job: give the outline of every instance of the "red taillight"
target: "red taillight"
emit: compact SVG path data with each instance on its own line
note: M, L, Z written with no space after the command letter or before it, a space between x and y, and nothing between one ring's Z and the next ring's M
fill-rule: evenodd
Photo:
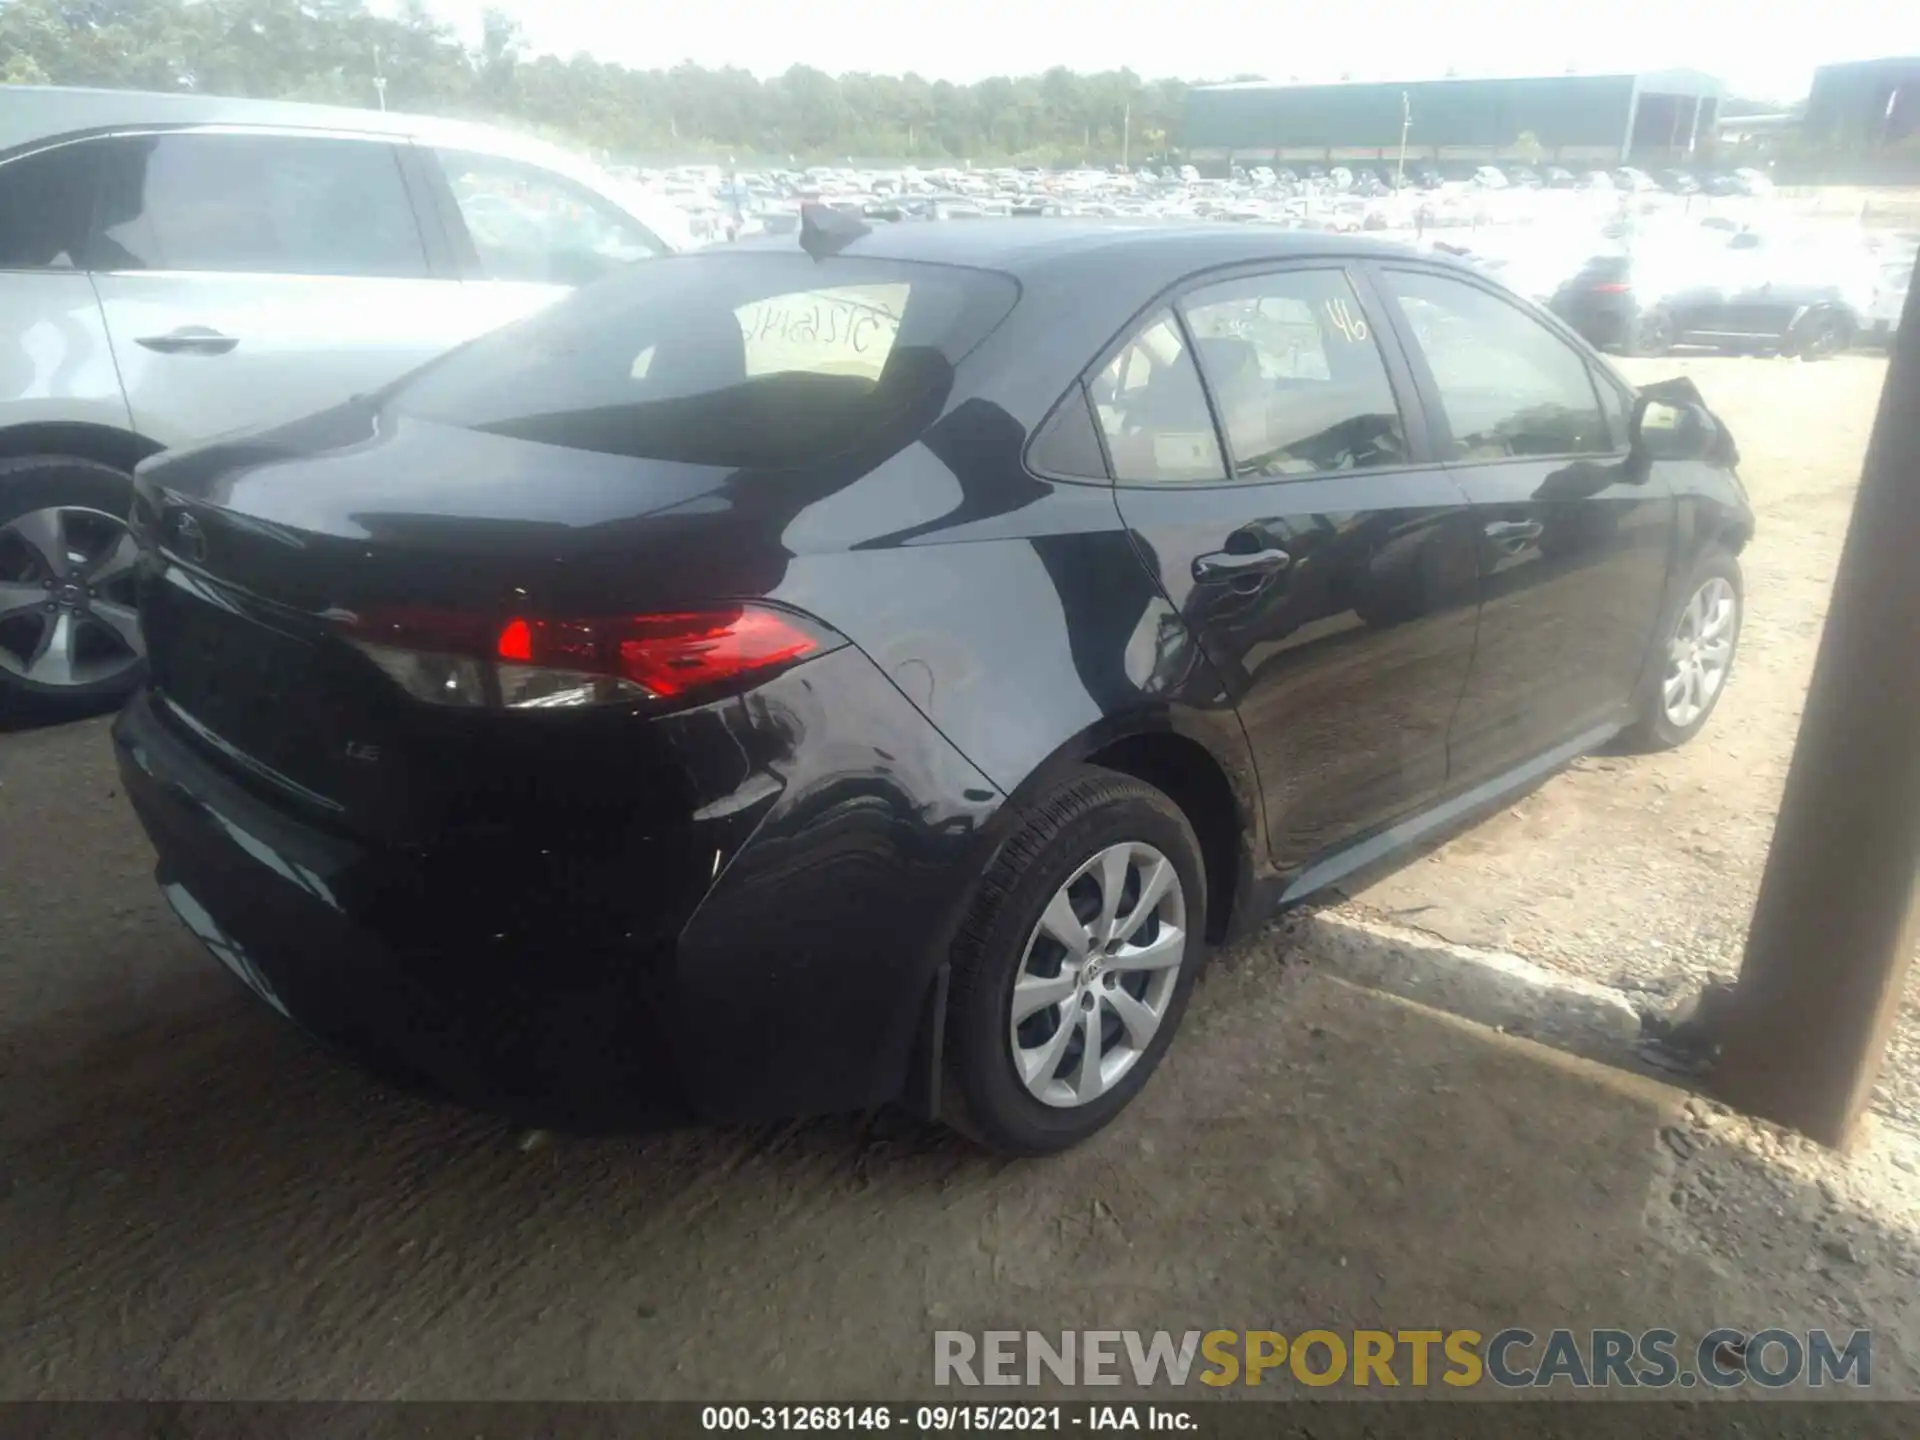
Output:
M570 621L512 618L502 628L494 649L498 659L528 666L610 676L632 682L655 696L672 697L805 657L821 648L820 639L786 616L768 609L742 608Z
M1624 282L1604 282L1594 284L1591 288L1592 293L1601 294L1624 294L1630 291L1630 285Z
M499 658L504 660L529 663L534 659L533 649L532 628L528 621L517 618L509 621L503 629L496 645L496 652Z
M528 708L571 707L625 700L674 699L767 673L840 643L833 633L782 611L743 605L692 611L573 619L515 616L498 623L434 611L386 610L353 617L352 642L410 694L433 703Z

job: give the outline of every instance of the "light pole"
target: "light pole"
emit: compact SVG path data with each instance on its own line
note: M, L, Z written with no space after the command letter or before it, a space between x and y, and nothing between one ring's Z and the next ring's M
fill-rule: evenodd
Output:
M1402 123L1395 184L1396 192L1404 187L1404 177L1407 145L1411 122L1410 113L1410 101L1407 92L1402 91Z
M373 82L376 93L379 110L384 113L387 109L385 97L387 81L382 71L380 46L376 45L373 50L375 71Z

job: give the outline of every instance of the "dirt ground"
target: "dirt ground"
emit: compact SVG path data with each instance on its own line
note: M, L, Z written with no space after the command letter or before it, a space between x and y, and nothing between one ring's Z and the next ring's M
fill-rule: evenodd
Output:
M1758 515L1756 535L1743 558L1748 608L1735 669L1719 708L1695 743L1660 757L1590 757L1517 805L1355 896L1353 910L1461 943L1506 951L1605 984L1656 995L1736 973L1884 374L1884 360L1853 355L1823 365L1748 357L1624 362L1635 380L1690 373L1736 435L1743 457L1742 476ZM1908 1126L1920 1124L1920 977L1916 974L1877 1103L1882 1114Z
M1167 1065L1129 1116L1085 1148L1051 1162L1004 1163L894 1115L610 1140L523 1137L486 1118L389 1092L293 1033L197 950L150 884L151 854L116 792L103 720L0 736L0 1398L789 1398L927 1394L936 1328L1474 1326L1873 1326L1877 1395L1920 1395L1920 1141L1891 1123L1847 1166L1671 1089L1334 979L1308 930L1286 926L1215 960ZM1738 434L1762 525L1746 562L1752 612L1732 689L1701 742L1657 760L1593 760L1344 907L1609 983L1644 984L1734 968L1883 367L1852 357L1822 366L1746 359L1648 366L1692 371ZM1912 1024L1903 1027L1881 1106L1889 1120L1911 1119L1920 1088Z

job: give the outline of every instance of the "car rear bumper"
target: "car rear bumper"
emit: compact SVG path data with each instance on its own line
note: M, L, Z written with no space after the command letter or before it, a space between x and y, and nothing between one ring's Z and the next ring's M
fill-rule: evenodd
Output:
M1000 796L857 650L846 647L776 679L745 704L785 745L674 836L671 855L637 848L627 864L555 854L563 827L492 840L397 846L343 836L302 819L243 781L166 716L165 702L143 689L113 728L126 793L160 856L156 874L172 907L215 955L276 1010L391 1080L535 1123L581 1128L643 1126L691 1120L753 1120L866 1106L900 1094L949 919L955 920Z
M216 956L274 1008L391 1080L526 1117L587 1124L623 1119L668 1122L691 1114L662 1007L645 1002L666 950L657 939L627 951L531 947L524 933L499 932L494 945L472 944L471 890L434 884L435 857L385 850L334 835L290 816L236 781L160 715L160 702L144 690L129 703L113 729L126 794L159 854L156 876L172 908ZM459 940L442 953L407 941L433 926L436 908Z

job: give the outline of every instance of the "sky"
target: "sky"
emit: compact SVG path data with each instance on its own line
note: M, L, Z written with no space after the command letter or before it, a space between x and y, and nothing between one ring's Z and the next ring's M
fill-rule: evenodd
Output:
M665 68L689 60L704 66L736 65L765 78L800 63L830 72L916 73L964 83L990 75L1038 72L1057 64L1083 72L1128 67L1149 78L1221 79L1240 73L1306 81L1432 78L1453 67L1462 75L1558 74L1570 66L1587 73L1684 67L1707 71L1744 96L1791 99L1802 96L1816 64L1886 55L1920 55L1920 5L1908 0L1598 0L1514 6L1498 0L1344 0L1328 5L1278 7L1219 0L971 0L933 4L920 0L682 0L623 6L603 0L490 0L520 22L533 49L568 56L578 51L637 68ZM473 38L489 0L428 0L429 8Z

